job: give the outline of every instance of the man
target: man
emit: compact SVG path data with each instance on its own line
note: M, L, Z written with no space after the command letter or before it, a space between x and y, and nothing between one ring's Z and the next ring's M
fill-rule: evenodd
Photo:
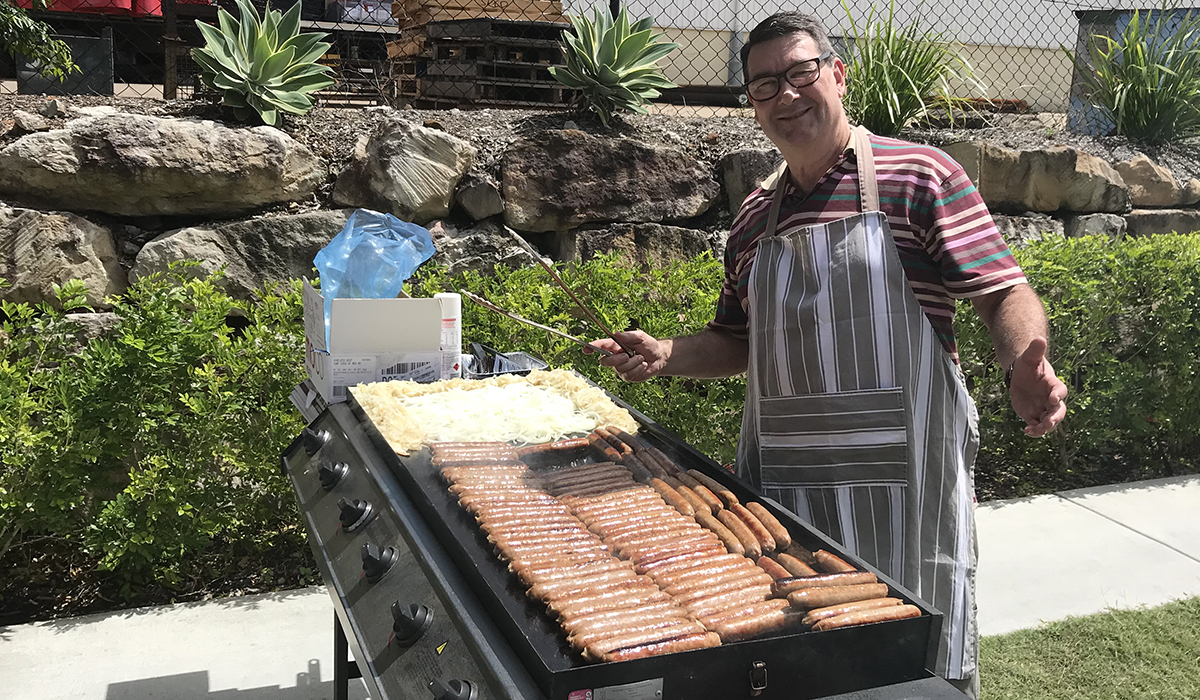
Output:
M946 613L936 670L973 698L978 695L974 586L975 563L973 465L978 443L976 412L959 373L952 323L955 298L969 298L987 325L1010 387L1012 407L1026 422L1028 436L1044 436L1064 418L1066 390L1046 358L1047 328L1044 312L962 168L937 149L874 136L849 124L841 100L846 90L845 71L819 21L788 11L762 21L741 50L745 81L757 122L784 156L784 167L745 200L733 224L725 258L726 277L714 322L697 335L659 340L639 331L617 335L636 355L617 354L601 361L631 382L665 374L710 378L747 372L747 396L737 462L738 474ZM616 352L615 342L595 341Z

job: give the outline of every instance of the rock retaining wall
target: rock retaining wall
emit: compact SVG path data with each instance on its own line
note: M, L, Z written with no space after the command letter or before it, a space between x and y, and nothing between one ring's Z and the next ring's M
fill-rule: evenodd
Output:
M742 199L777 166L778 153L766 149L726 153L712 168L677 149L626 138L602 138L569 128L515 140L502 158L498 177L475 170L476 148L455 136L393 116L360 138L351 164L337 175L305 146L271 127L235 128L212 122L128 114L109 110L85 110L57 129L49 120L21 120L15 128L27 133L0 150L0 275L9 281L0 298L37 302L51 298L53 285L77 277L88 283L94 307L105 309L104 296L122 292L129 282L181 259L200 259L202 272L224 267L226 289L243 299L263 283L309 274L313 256L342 227L352 207L372 207L430 227L439 252L435 260L458 271L526 261L504 232L502 223L528 236L545 254L559 260L584 260L599 252L619 251L635 264L723 250L728 224ZM1020 152L977 140L944 147L963 166L994 213L999 228L1013 246L1049 235L1143 235L1200 230L1200 179L1180 183L1145 155L1114 164L1068 147ZM331 201L320 201L319 188L333 181Z

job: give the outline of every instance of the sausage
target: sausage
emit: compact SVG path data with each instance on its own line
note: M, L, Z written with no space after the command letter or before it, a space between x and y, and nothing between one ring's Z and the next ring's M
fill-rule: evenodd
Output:
M739 502L736 496L728 489L715 480L699 471L694 469L688 469L687 473L712 491L715 495L719 497L726 507Z
M731 553L709 554L700 560L683 561L659 568L653 573L656 577L683 572L691 569L715 566L725 564L731 564L741 568L743 564L744 557ZM748 571L753 571L753 567L743 567Z
M616 620L621 620L633 622L640 618L684 618L688 616L684 609L669 602L661 602L648 604L636 609L617 609L598 612L591 615L582 616L562 622L562 628L569 634L588 627Z
M629 647L673 638L688 634L704 633L708 632L697 622L686 620L678 620L665 627L651 628L638 631L624 631L606 636L587 645L589 652L594 656L609 652L616 649Z
M620 428L615 426L608 426L607 430L613 435L629 446L634 453L641 453L645 448L643 443L636 438Z
M716 581L722 574L753 570L755 566L751 563L743 559L741 561L716 563L709 565L695 567L683 571L659 574L654 576L656 582L661 586L668 587L696 581Z
M769 585L771 577L761 572L752 572L744 576L725 579L709 585L705 585L691 590L684 590L668 588L667 592L677 604L686 606L690 601L729 591L738 590L749 586L764 585Z
M469 466L476 467L485 465L496 466L502 465L506 466L525 465L514 453L510 458L505 456L494 453L481 453L476 454L472 453L460 454L449 454L431 457L432 466L439 468Z
M552 490L552 494L561 500L565 498L577 499L617 492L637 484L630 475L626 475L609 477Z
M582 603L570 604L563 606L557 611L560 618L566 620L601 611L624 608L637 607L649 602L664 602L669 600L669 596L657 589L644 589L610 594L599 599L588 600Z
M588 465L592 468L561 474L557 473L541 474L541 482L547 486L557 486L595 478L597 476L604 475L628 473L627 469L621 465L606 464L602 465Z
M692 600L685 607L696 617L712 614L731 607L744 605L766 599L769 593L769 586L752 586L741 590L726 592Z
M626 507L638 501L650 501L661 500L661 496L653 489L647 486L637 486L628 489L619 494L608 494L591 498L576 505L581 509L591 506L597 507L617 500Z
M587 616L574 620L568 633L568 639L574 643L574 639L593 636L595 640L618 635L626 630L651 629L673 624L682 621L694 622L683 609L668 603L655 603L650 606L666 606L661 609L621 610L612 612L617 614L605 617L609 613L602 613L592 616Z
M723 509L716 514L717 519L731 531L737 538L741 542L745 555L751 559L756 560L762 555L761 546L759 541L740 518L727 509Z
M733 618L714 624L711 629L720 636L723 643L740 641L783 631L796 626L801 622L802 615L786 608L759 613L755 615Z
M543 599L565 591L578 590L585 590L593 586L599 587L636 578L636 574L630 568L613 567L605 569L596 569L578 572L565 577L541 579L539 575L553 575L544 569L528 574L522 572L521 580L529 586L526 593L530 598Z
M769 557L764 555L756 561L757 565L772 577L772 579L781 579L791 577L791 573L777 562Z
M818 574L818 572L797 558L787 553L777 553L775 557L782 567L786 569L792 576L813 576Z
M607 543L616 546L655 539L662 533L676 533L681 535L689 533L704 534L710 534L693 522L680 522L673 519L664 518L644 522L638 527L625 529L615 534L606 535L604 539Z
M595 432L591 432L586 438L593 450L605 460L615 462L620 461L622 455L617 451L601 436Z
M655 478L650 481L650 485L657 490L666 502L677 510L686 515L690 516L694 516L696 511L692 505L682 496L664 481L660 478Z
M724 507L722 501L714 494L708 488L686 472L680 472L673 477L689 488L709 506L710 512L715 513Z
M595 432L606 440L615 450L623 455L632 454L634 451L631 446L622 441L613 434L609 428L601 426L596 428Z
M649 482L654 476L644 461L637 454L629 454L622 457L622 463L638 482L645 483Z
M638 529L658 523L681 525L685 522L679 514L672 510L668 512L664 510L628 515L621 513L609 514L599 517L580 518L589 530L603 536L614 536L632 530Z
M487 539L491 544L515 544L545 540L577 541L584 539L599 541L596 535L579 526L563 524L546 526L527 526L523 528L515 528L489 532Z
M897 620L921 616L920 609L912 605L902 605L870 609L858 610L838 616L825 619L816 622L812 628L816 631L822 631L844 627L886 621Z
M811 626L820 620L845 614L856 610L869 609L902 605L903 601L898 598L890 597L886 598L878 598L859 601L809 610L804 618L804 624Z
M673 653L716 646L720 644L719 636L711 632L685 635L672 639L618 649L598 657L584 653L586 658L607 662L617 662L663 654Z
M655 457L660 467L664 469L671 476L684 472L679 466L659 449L653 446L648 446L647 451Z
M709 615L700 616L695 618L710 629L716 624L722 621L749 617L769 611L790 608L785 599L768 599L763 601L756 601L740 607L734 607Z
M709 533L690 532L686 535L648 543L633 543L617 547L618 554L632 560L641 561L654 557L705 548L716 542ZM714 555L722 555L724 550L717 550Z
M791 577L776 580L773 585L773 594L779 597L784 597L794 591L809 588L870 584L877 583L877 577L871 572L844 572L835 574L820 574L815 576Z
M537 473L541 478L551 480L572 478L597 471L610 470L614 469L620 466L618 463L610 461L602 461L571 466L555 468Z
M545 604L550 611L556 614L568 608L577 608L584 605L629 597L634 597L641 601L666 601L671 599L651 583L636 577L618 584L609 586L603 589L563 592L556 597L544 599Z
M695 513L704 512L711 512L711 507L702 499L690 489L674 478L668 477L664 481L673 488L691 504Z
M776 543L769 531L747 507L739 503L731 505L730 509L747 527L759 542L764 553L771 552L776 549Z
M792 607L805 610L888 596L888 588L886 584L877 583L842 586L836 586L817 588L806 588L794 591L786 596Z
M746 504L746 508L766 529L774 540L776 551L782 551L791 545L791 536L786 527L760 503L752 501Z
M512 571L518 573L523 569L554 565L566 567L576 565L606 561L613 559L610 553L602 549L593 551L574 553L552 552L545 552L537 554L522 554L511 559L508 568Z
M667 619L641 620L635 623L619 622L603 627L588 629L568 636L568 641L575 649L582 649L593 643L609 639L618 639L624 636L635 634L657 633L663 636L675 636L685 633L699 633L707 631L702 624L685 618L665 618Z
M715 533L721 540L729 551L744 555L745 553L745 548L739 538L717 518L708 513L700 511L695 516L697 522L707 529Z
M813 553L817 563L818 568L827 573L850 572L857 571L857 569L839 557L831 553L824 550L819 550Z
M561 440L518 448L516 450L516 454L521 457L549 452L565 452L585 448L589 446L588 441L584 438L570 438Z
M724 547L718 542L706 542L682 551L669 551L663 554L641 557L635 563L635 569L640 573L650 573L668 568L672 565L710 559L712 556L725 553Z
M681 540L686 537L688 542L697 542L709 538L716 539L709 533L689 533L685 531L667 531L648 534L636 540L613 545L614 551L619 555L628 558L636 552L645 551L649 546L663 544L674 541Z
M531 598L548 602L557 601L567 598L632 588L641 588L646 586L640 582L637 576L627 576L629 569L606 572L592 577L560 580L535 584L525 592Z

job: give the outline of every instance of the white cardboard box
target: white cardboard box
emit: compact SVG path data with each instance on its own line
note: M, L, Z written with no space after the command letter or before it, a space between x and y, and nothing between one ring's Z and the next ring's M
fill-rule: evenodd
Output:
M303 304L306 340L305 368L314 385L329 404L346 401L345 388L364 382L393 380L434 381L441 378L441 302L433 298L363 299L333 299L328 348L324 329L324 298L305 280L303 288Z

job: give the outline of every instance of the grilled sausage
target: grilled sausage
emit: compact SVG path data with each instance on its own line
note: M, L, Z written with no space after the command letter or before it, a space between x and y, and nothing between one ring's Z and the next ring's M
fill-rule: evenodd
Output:
M606 610L637 607L652 602L662 602L669 601L669 596L656 588L615 593L581 603L565 605L557 613L563 621Z
M844 572L835 574L820 574L815 576L791 577L776 580L773 585L773 594L778 597L784 597L795 591L807 588L820 588L825 587L870 584L877 583L877 577L871 572Z
M728 509L723 509L717 513L716 518L734 534L741 543L746 556L753 560L757 560L762 554L760 542L752 533L742 520Z
M682 588L689 587L693 588L727 578L743 575L746 571L753 571L757 568L750 562L743 559L741 562L723 563L701 566L681 571L652 576L660 586L668 588L675 587Z
M674 564L678 564L709 559L713 556L725 553L724 546L718 542L702 542L683 551L671 551L664 554L641 557L635 562L635 569L640 573L648 573L669 568Z
M669 477L664 481L673 488L692 505L694 512L711 512L711 507L702 499L689 488L684 485L676 479Z
M774 610L789 608L787 601L783 599L766 599L768 600L750 603L742 607L735 607L709 615L702 616L695 618L711 630L714 625L723 621L750 617Z
M686 472L679 472L674 478L678 479L681 483L688 487L709 506L710 512L715 513L724 507L722 501L708 488Z
M643 451L644 447L638 439L616 426L609 426L608 431L630 447L634 453L639 453Z
M622 462L638 482L647 483L654 477L654 475L643 460L636 454L630 454L623 457Z
M671 476L676 476L684 472L677 464L658 448L650 445L647 449L648 452L654 455L661 467Z
M609 461L616 462L621 460L621 454L612 447L602 436L595 432L591 432L586 438L589 444L596 453L604 459Z
M774 579L783 579L793 576L790 572L773 559L765 555L756 560L757 565L770 575Z
M685 607L696 617L712 614L732 607L743 606L749 603L765 600L770 591L768 586L752 586L741 590L722 593L692 600Z
M912 605L900 605L887 607L855 611L842 615L821 620L815 623L813 627L814 631L822 631L844 627L886 621L897 620L921 616L920 609Z
M560 596L565 593L599 589L638 578L629 568L613 568L605 570L597 570L562 578L543 580L538 580L534 574L530 574L530 578L522 577L522 579L529 587L526 592L527 596L534 599L548 599Z
M660 478L655 478L650 481L650 485L657 490L666 502L677 510L686 515L690 516L694 516L696 511L693 506L668 484Z
M730 509L746 526L759 542L763 553L773 552L776 548L775 540L768 530L750 510L745 506L739 503L731 505Z
M562 628L569 634L573 633L591 626L615 620L635 621L639 618L649 617L658 618L684 618L688 616L687 611L671 602L661 602L648 604L635 609L617 609L598 612L591 615L582 616L562 622Z
M728 489L712 478L694 469L689 469L687 473L708 488L723 502L726 507L739 502L736 496Z
M602 437L619 453L623 455L632 454L634 451L631 446L627 444L618 438L606 427L596 427L595 432Z
M567 452L587 448L589 444L586 438L570 438L561 440L518 448L516 450L516 454L522 458L528 456L551 452Z
M721 540L729 551L745 555L745 548L740 539L717 518L710 514L702 511L698 511L695 517L697 522L707 529L715 533Z
M673 624L682 621L694 622L683 609L668 603L654 603L642 609L629 609L606 612L573 620L568 635L570 640L591 636L596 640L621 634L625 630L651 629Z
M792 607L805 610L888 596L888 588L886 584L877 583L843 586L836 586L817 588L806 588L794 591L786 596Z
M714 624L711 629L719 635L723 643L739 641L781 632L797 626L801 621L802 615L787 608L760 613L756 615L733 618Z
M903 601L898 598L890 597L886 598L878 598L859 601L809 610L803 620L804 624L811 626L820 620L841 615L858 610L888 607L902 605Z
M669 601L669 597L650 582L640 577L627 580L618 585L596 590L575 591L544 600L547 607L552 613L559 614L566 609L577 609L588 604L605 602L613 599L636 598L639 602L656 601Z
M689 590L671 589L666 590L677 604L686 606L693 600L753 586L769 585L770 581L769 576L761 572L751 572L746 575L722 580L710 585L706 585Z
M857 571L857 569L839 557L831 553L824 550L819 550L813 553L817 563L818 568L827 573L850 572Z
M706 632L704 626L693 620L682 618L665 618L667 619L643 620L634 623L626 622L617 622L609 626L582 631L568 636L568 641L575 649L582 649L593 643L609 639L616 639L633 634L656 633L667 637L685 633L699 633Z
M817 571L806 564L799 559L787 553L779 553L774 556L780 564L793 576L811 576L818 575Z
M752 501L745 506L761 523L767 530L775 541L775 551L782 551L791 545L791 536L786 527L760 503Z
M589 659L607 662L617 662L662 654L673 653L716 646L720 644L719 636L711 632L686 635L672 639L618 649L598 657L591 655L586 655Z

